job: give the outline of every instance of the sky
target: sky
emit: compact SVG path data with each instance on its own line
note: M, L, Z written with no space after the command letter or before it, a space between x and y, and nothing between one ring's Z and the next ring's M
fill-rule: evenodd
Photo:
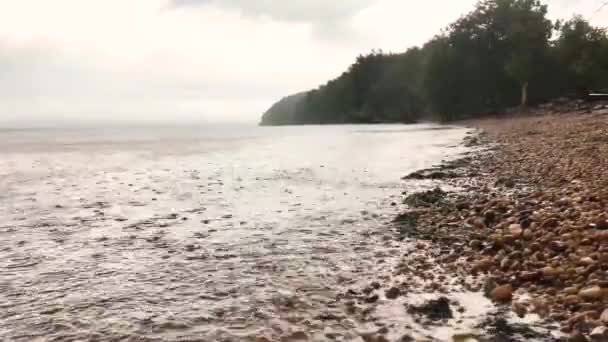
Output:
M397 53L426 41L448 24L472 9L476 0L198 0L0 0L0 126L98 122L257 122L260 116L271 104L285 95L313 88L342 73L358 55L374 48ZM551 18L563 18L579 12L597 25L608 26L608 8L594 14L603 0L548 0Z

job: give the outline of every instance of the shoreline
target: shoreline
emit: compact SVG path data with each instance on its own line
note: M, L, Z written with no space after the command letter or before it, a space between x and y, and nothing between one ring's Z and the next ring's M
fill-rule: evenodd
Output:
M506 323L502 332L491 331L491 324L467 335L471 338L482 340L490 335L494 338L549 341L568 336L577 340L608 341L608 224L606 213L608 194L604 189L608 179L602 172L608 170L608 162L602 153L608 151L608 137L606 127L608 116L601 114L568 112L560 115L527 116L466 122L482 131L477 135L465 137L464 145L477 146L477 150L455 161L408 175L405 179L438 181L437 189L407 196L404 201L410 208L396 218L395 227L401 238L429 242L431 246L418 243L436 263L450 272L450 276L460 279L466 288L474 292L482 292L495 303L499 316L516 315L519 319L536 318L534 324L524 323L515 327ZM455 291L445 287L446 281L436 281L432 283L437 293ZM462 190L453 192L442 190L445 186ZM546 336L536 329L544 327ZM404 263L411 263L406 255Z

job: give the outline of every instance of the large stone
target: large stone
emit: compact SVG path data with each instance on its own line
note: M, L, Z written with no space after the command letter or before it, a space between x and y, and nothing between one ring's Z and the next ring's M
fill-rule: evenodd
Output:
M602 299L603 297L603 293L602 289L598 286L592 286L594 287L586 288L584 289L579 292L578 296L583 299L585 300L592 301L598 301Z
M608 327L602 326L598 327L597 327L593 330L592 331L589 336L590 337L592 341L604 342L608 341Z
M294 332L288 336L282 338L282 342L299 342L308 341L309 339L307 334L301 331L296 331L298 332Z
M600 320L603 324L608 326L608 309L605 309L601 315Z
M589 340L585 335L578 331L576 331L569 337L567 341L570 342L589 342Z
M581 264L587 266L593 265L595 263L593 259L589 257L583 257L585 258L581 258L579 262Z
M513 297L513 288L510 284L506 284L508 285L499 286L494 289L491 294L491 297L494 301L503 303L511 301Z
M396 287L392 287L386 291L385 294L386 298L389 299L395 299L401 296L401 291Z

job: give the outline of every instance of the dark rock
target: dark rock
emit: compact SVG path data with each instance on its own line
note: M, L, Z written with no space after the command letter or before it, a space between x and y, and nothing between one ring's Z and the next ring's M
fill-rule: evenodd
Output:
M408 313L413 314L423 315L427 318L433 321L445 320L453 318L453 312L450 306L450 302L448 298L444 297L441 297L435 300L431 300L424 304L419 306L409 305L408 309Z
M567 341L570 342L589 342L589 340L585 335L578 331L577 331L570 335L570 336Z
M499 177L495 183L495 186L498 187L514 188L516 184L515 180L513 178L507 177Z
M409 196L403 202L413 208L424 207L431 207L436 204L444 200L447 194L447 193L437 187L433 190L422 192L416 193Z
M483 243L479 240L471 240L469 244L469 246L473 249L477 250L481 250L483 247Z
M365 298L364 301L367 303L375 303L379 300L379 296L376 294Z
M386 298L391 299L395 299L402 295L400 289L395 287L391 287L390 289L385 292L385 294Z
M550 248L555 251L558 252L562 252L568 249L568 245L565 243L561 241L552 241L550 244Z
M487 227L492 227L496 222L497 216L496 212L492 210L489 210L484 213L484 222Z

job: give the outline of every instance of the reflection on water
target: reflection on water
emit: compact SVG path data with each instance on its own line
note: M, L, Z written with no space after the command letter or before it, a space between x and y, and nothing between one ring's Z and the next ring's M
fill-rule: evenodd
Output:
M399 178L414 170L428 167L460 152L456 146L466 132L462 129L438 130L431 125L393 126L262 127L244 127L49 131L0 131L0 339L29 341L39 337L51 340L142 340L146 339L220 341L252 340L257 336L291 336L294 341L302 331L318 340L352 340L361 323L348 318L336 297L346 286L387 274L406 246L392 239L386 225L397 211L401 192L408 190Z

